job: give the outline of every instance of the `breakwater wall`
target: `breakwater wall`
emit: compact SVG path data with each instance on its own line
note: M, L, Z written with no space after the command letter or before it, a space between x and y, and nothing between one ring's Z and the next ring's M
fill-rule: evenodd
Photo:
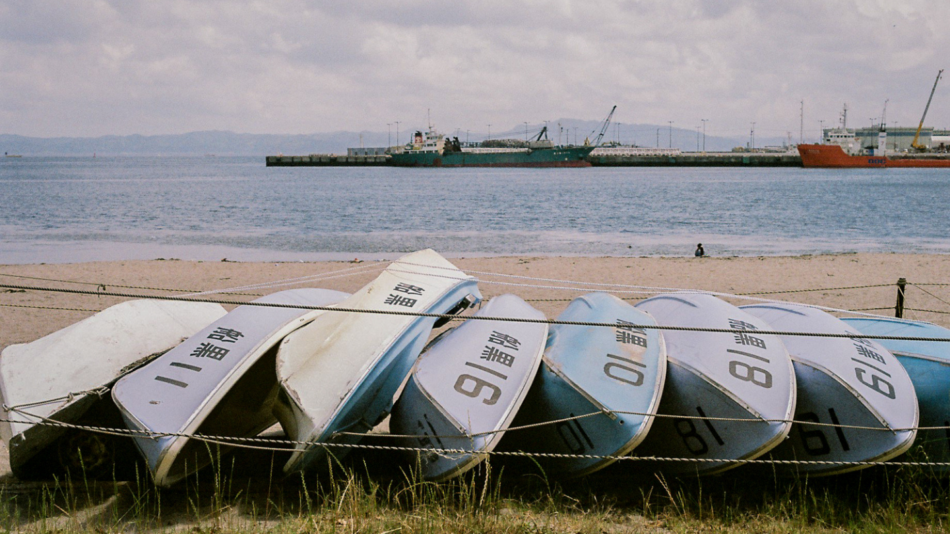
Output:
M681 153L673 155L592 155L587 158L593 166L704 166L735 167L739 166L762 167L800 167L802 163L801 158L798 154L779 153Z
M799 154L755 153L743 153L681 153L673 155L617 155L589 156L588 160L592 166L620 166L639 167L680 166L737 167L800 167L802 163ZM305 156L286 156L282 155L266 157L266 166L391 166L389 155L375 156L354 156L319 154L312 154Z
M286 156L282 155L266 157L266 166L270 167L274 166L390 166L390 158L388 155L378 156L353 156L321 154L312 154L304 156Z

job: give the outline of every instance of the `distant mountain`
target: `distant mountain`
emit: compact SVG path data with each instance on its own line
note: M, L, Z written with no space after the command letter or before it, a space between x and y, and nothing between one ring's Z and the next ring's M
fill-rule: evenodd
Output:
M315 153L345 153L347 148L363 146L386 146L390 142L396 144L396 132L337 132L295 135L267 134L245 134L223 131L204 131L181 134L148 136L138 135L119 136L38 138L0 133L0 152L27 156L114 155L219 155L261 156L278 154L303 155ZM604 136L604 142L620 140L623 144L635 143L645 147L668 147L672 142L672 146L687 151L697 150L697 131L673 128L671 137L669 126L636 124L612 124ZM585 138L593 139L602 127L600 122L568 119L547 122L550 139L564 143L583 142ZM748 138L706 136L706 151L727 151L737 146L744 146L749 142ZM463 130L451 130L443 133L459 136L460 140L480 141L488 137L488 132L467 132ZM491 131L491 138L525 138L525 127L516 127L503 131ZM756 146L781 145L784 138L757 138ZM413 129L399 131L399 142L407 143ZM529 125L527 136L537 135L543 125Z

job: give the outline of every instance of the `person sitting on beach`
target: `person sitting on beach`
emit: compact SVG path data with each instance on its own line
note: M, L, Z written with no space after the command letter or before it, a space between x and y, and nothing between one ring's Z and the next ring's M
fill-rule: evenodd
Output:
M696 258L697 257L701 257L700 258L705 256L705 252L702 244L700 243L699 243L696 250L694 254Z

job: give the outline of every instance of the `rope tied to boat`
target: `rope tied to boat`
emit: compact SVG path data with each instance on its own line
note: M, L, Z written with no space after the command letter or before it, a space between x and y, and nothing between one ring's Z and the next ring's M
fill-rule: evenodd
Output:
M523 451L479 451L455 448L414 447L393 445L382 445L321 441L299 441L269 438L249 438L229 436L218 436L173 432L157 432L72 424L44 418L44 421L24 421L0 419L3 423L40 424L121 437L142 438L183 437L215 445L271 452L291 452L295 450L305 450L298 447L290 448L285 445L337 449L353 449L423 453L434 453L444 455L472 455L553 459L586 459L622 461L673 462L731 464L745 465L750 464L783 465L874 466L950 467L950 462L920 461L793 460L780 460L769 458L700 458L554 453Z

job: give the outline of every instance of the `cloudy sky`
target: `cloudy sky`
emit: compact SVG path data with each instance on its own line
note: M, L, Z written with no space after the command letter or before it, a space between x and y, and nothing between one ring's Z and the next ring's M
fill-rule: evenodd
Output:
M387 123L401 122L403 130L424 124L427 109L440 130L496 130L561 118L600 119L617 103L616 121L696 128L706 118L709 133L726 135L747 134L753 121L761 135L798 134L800 101L804 100L806 134L836 120L843 103L850 105L849 125L869 125L888 99L888 123L916 127L938 69L950 66L950 2L901 0L709 1L495 0L364 0L269 0L238 2L227 0L0 0L0 133L45 137L181 133L200 130L228 130L247 133L309 133L349 130L387 131ZM950 78L939 85L926 124L950 128Z

